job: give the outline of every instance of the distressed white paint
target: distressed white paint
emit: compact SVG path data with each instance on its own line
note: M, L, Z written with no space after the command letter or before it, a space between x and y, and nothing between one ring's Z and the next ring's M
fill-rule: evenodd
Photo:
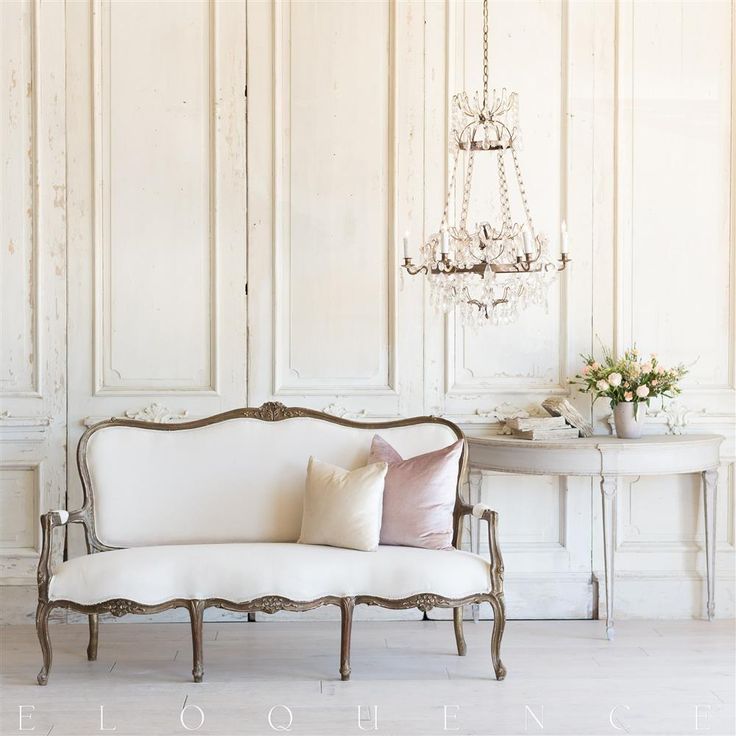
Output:
M2 166L2 199L0 203L0 260L3 277L0 299L0 322L3 338L3 348L0 358L0 390L4 395L37 396L39 392L38 349L38 283L34 271L39 261L33 224L34 208L34 135L35 113L33 80L32 13L30 3L3 3L0 9L0 39L3 62L2 88L4 92L0 146Z
M496 432L499 417L529 408L551 393L566 394L581 353L605 344L657 350L664 362L696 361L678 405L647 417L650 431L724 433L718 507L718 615L734 611L736 408L736 215L732 186L736 152L733 5L727 0L708 2L518 2L491 0L491 82L520 91L524 146L521 156L536 224L554 237L563 218L569 225L573 265L551 292L547 309L533 308L515 326L470 332L426 308L423 281L398 272L397 241L409 228L413 247L437 225L446 186L448 96L464 85L479 85L481 3L477 0L342 2L248 2L232 2L108 2L54 4L17 0L2 3L2 325L0 447L5 465L39 469L43 482L36 491L26 474L19 485L24 510L10 526L23 546L3 554L3 582L32 583L36 541L24 529L28 509L62 504L67 484L70 507L80 503L73 450L85 422L110 415L199 416L272 398L358 418L444 413L472 433ZM587 479L503 478L488 474L483 481L483 501L500 509L511 615L589 616L595 607L592 572L602 569L598 492ZM656 615L655 600L671 615L700 615L702 583L701 501L695 482L683 476L621 481L618 497L617 611L622 615ZM591 411L598 432L610 431L602 402ZM578 409L591 415L586 397L572 393ZM28 590L17 587L18 607L27 608ZM82 550L75 528L70 549Z
M35 583L40 534L38 513L63 506L65 497L66 413L66 277L65 98L65 45L63 4L15 0L0 4L0 52L2 73L0 131L1 192L0 241L1 284L0 289L0 511L1 525L0 576L3 585L24 586ZM59 535L54 541L55 552L60 555L64 541Z

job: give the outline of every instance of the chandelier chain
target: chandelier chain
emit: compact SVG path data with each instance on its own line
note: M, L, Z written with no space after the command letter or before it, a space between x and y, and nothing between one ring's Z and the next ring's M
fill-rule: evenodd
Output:
M488 14L488 0L483 0L483 107L484 111L488 109L489 83L489 59L488 36L489 29Z
M449 220L449 209L453 192L455 189L455 185L459 160L460 150L456 149L454 154L452 170L447 195L443 212L440 224L440 228L447 227Z
M499 180L499 189L503 226L506 231L510 232L512 228L512 224L507 180L505 170L505 165L502 153L500 151L497 157Z
M517 153L515 149L511 147L511 150L515 171L523 206L527 220L530 229L534 232L533 222L528 202L526 190Z
M464 184L461 215L460 220L460 229L463 233L467 232L467 220L470 197L474 163L474 154L471 150L468 155L466 173Z

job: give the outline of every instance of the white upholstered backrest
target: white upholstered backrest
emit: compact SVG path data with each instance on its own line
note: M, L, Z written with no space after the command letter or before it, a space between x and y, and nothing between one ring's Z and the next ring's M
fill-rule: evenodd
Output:
M102 544L114 547L207 542L296 541L300 530L305 477L309 455L350 470L365 464L374 434L379 433L406 458L448 446L458 440L451 427L436 422L378 429L349 427L316 418L303 417L274 421L238 417L206 426L169 431L118 425L103 426L89 436L85 455L94 502L94 516L97 538Z

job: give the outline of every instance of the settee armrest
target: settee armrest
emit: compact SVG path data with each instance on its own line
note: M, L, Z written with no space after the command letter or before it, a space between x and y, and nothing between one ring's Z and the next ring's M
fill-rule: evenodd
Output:
M497 535L498 521L498 513L486 505L481 503L473 505L463 504L460 510L460 516L469 515L482 521L486 521L488 525L488 539L491 568L492 592L502 594L503 590L504 566Z
M39 601L48 602L48 590L49 582L52 576L52 531L58 527L64 527L71 523L86 523L86 516L82 510L70 512L64 509L49 511L41 515L42 537L42 545L37 572L37 580L39 592Z

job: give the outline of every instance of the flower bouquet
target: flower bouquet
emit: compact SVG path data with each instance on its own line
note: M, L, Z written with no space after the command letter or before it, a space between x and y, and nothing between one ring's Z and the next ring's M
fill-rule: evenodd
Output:
M655 354L651 354L647 360L641 359L636 347L626 350L622 358L616 359L610 351L606 349L601 362L596 361L592 355L582 355L584 366L571 382L580 384L579 391L585 393L592 393L594 401L600 398L609 398L613 410L617 437L636 438L641 436L643 425L643 413L639 411L639 404L644 403L648 406L651 399L658 396L673 397L681 393L677 383L688 372L683 364L670 368L666 368L660 364Z

